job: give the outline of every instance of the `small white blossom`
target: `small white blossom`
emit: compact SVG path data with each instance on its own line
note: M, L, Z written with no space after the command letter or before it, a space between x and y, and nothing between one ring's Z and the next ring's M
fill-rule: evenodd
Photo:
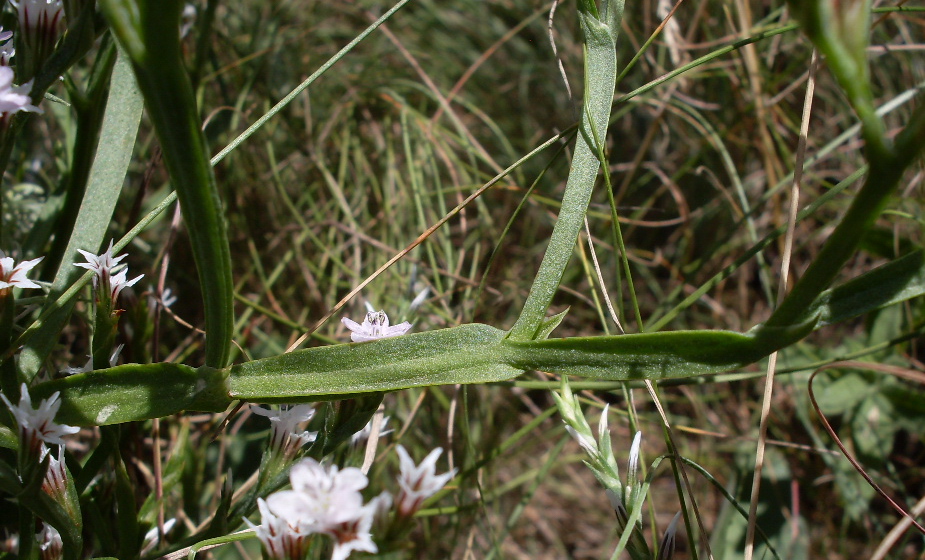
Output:
M266 501L261 498L257 498L258 508L261 514L261 524L255 526L245 519L246 523L254 529L257 536L265 548L268 557L272 560L280 560L303 559L307 550L308 538L311 532L302 532L297 522L291 523L271 511Z
M79 249L78 250L88 262L73 264L76 266L93 271L95 275L93 279L94 287L107 291L111 300L115 302L122 290L135 284L143 278L143 274L138 276L131 280L127 280L127 267L123 268L117 273L113 275L113 269L126 257L126 253L115 257L112 254L113 242L111 240L108 249L104 252L98 255Z
M80 249L77 250L83 255L87 262L83 263L74 263L75 266L87 269L92 271L97 275L93 278L94 286L98 286L100 282L107 282L114 267L128 255L123 254L116 257L112 256L113 242L111 239L108 249L99 255Z
M351 332L351 340L354 342L362 342L398 336L405 334L413 326L408 321L390 327L389 319L386 313L381 311L377 311L368 312L362 324L359 324L352 320L346 317L341 318L343 323Z
M88 356L88 359L83 366L75 367L66 367L59 372L67 375L71 375L93 371L93 360L92 356ZM110 367L115 367L118 362L119 357L124 347L124 344L118 344L115 348L108 361Z
M444 487L446 483L456 475L457 468L441 475L436 475L436 462L443 450L439 447L433 450L417 467L403 446L398 445L396 449L399 455L400 465L400 472L398 480L401 490L396 500L399 515L410 516L419 510L424 500L428 498Z
M0 111L4 116L21 111L41 113L44 111L32 104L32 100L30 96L32 85L31 81L19 86L14 86L13 81L14 73L13 69L8 66L0 66Z
M345 560L354 551L363 551L373 553L379 552L377 546L372 540L371 527L378 511L382 509L382 503L391 504L391 496L385 492L361 508L357 517L339 524L328 529L327 533L336 541L331 560Z
M134 285L143 278L144 274L142 274L130 280L127 280L127 275L128 269L124 267L122 270L110 278L110 296L112 301L115 302L123 289Z
M54 423L54 418L61 404L58 391L54 393L47 399L43 399L37 409L33 409L27 386L24 382L21 387L21 396L19 404L15 407L2 393L0 396L15 418L19 427L22 443L38 457L42 442L64 445L63 436L77 433L80 428Z
M63 542L60 533L53 527L47 523L43 523L41 531L35 535L36 540L39 544L39 557L43 560L56 560L62 558L63 554Z
M376 518L391 506L391 496L385 492L365 505L360 491L368 485L368 478L357 468L339 470L337 466L325 467L313 459L306 459L293 466L290 472L291 489L277 492L258 502L263 522L255 530L270 558L287 560L304 557L303 549L310 535L316 533L326 534L334 540L333 560L344 560L354 551L378 552L377 545L372 541L371 528Z
M356 445L369 438L372 432L373 421L371 419L362 429L351 436L351 444ZM385 429L390 419L390 416L384 416L380 424L379 438L383 437L395 431L391 429Z
M0 292L13 287L26 288L39 288L40 285L29 279L26 276L29 271L42 261L44 257L21 262L15 265L14 259L5 255L1 250L0 252ZM0 67L0 76L2 76L3 67Z
M156 547L159 541L159 528L156 526L146 532L146 533L143 539L142 548L143 553L151 550ZM169 533L176 524L176 518L172 518L165 521L163 525L163 532L165 535Z
M64 8L61 0L10 0L11 4L17 9L19 24L19 31L22 35L26 58L19 63L28 61L33 65L39 65L50 55L58 39L63 32L65 27Z
M286 519L292 524L295 519L306 532L325 532L342 523L355 519L360 516L363 500L360 491L368 485L368 479L359 469L351 467L341 470L335 465L326 468L313 459L309 458L294 465L290 472L291 490L278 492L269 496L266 500L270 510L275 514Z
M283 408L277 411L255 406L251 406L251 412L268 418L271 423L271 448L289 458L293 458L300 448L306 444L315 441L318 432L298 431L298 426L311 420L315 413L314 407L310 404L301 404Z

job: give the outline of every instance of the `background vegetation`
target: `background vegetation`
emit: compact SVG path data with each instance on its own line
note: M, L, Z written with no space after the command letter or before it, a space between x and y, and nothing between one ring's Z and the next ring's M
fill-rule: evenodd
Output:
M551 136L575 130L583 89L581 35L573 7L530 0L414 0L214 168L228 220L236 298L233 360L241 361L281 354L351 290L475 190ZM632 277L627 278L615 248L608 195L599 188L552 311L569 310L556 337L620 333L607 308L609 299L627 332L705 328L744 331L768 318L777 298L783 237L753 258L737 261L755 242L784 225L812 54L812 45L795 29L720 54L721 47L793 21L780 2L683 2L654 42L644 47L672 5L647 0L627 3L619 45L620 78L606 149ZM555 377L536 372L494 385L429 387L386 394L384 406L394 432L381 439L374 474L394 461L393 444L403 443L417 458L439 445L465 476L421 523L410 558L608 558L619 536L607 499L564 429L548 390L559 388ZM758 523L784 558L868 558L899 518L839 454L807 398L807 378L817 365L848 357L922 372L920 299L826 328L780 354ZM476 321L508 329L521 309L555 221L574 143L569 136L517 168L377 278L343 309L350 318L365 314L364 300L423 331ZM211 29L202 4L183 43L212 152L227 144L383 12L381 2L211 2ZM739 372L661 383L658 391L680 454L702 465L709 476L692 472L695 500L716 558L739 558L746 528L719 489L748 504L764 372L763 362ZM814 385L821 409L876 482L909 508L925 495L925 396L921 383L897 378L871 367L828 371ZM165 216L133 241L128 263L146 277L122 320L125 362L166 361L201 363L203 316L195 267L182 224ZM798 278L853 198L864 162L854 114L823 63L816 77L800 208L839 188L844 188L797 225L792 268ZM252 472L264 442L265 424L244 411L220 426L224 415L181 416L163 421L158 443L168 456L182 446L191 458L167 503L192 527L214 508L223 474ZM869 53L877 105L904 100L884 118L891 129L907 121L916 102L907 100L925 81L921 11L875 14ZM37 205L54 192L68 168L66 138L75 133L66 108L46 103L48 114L28 127L29 150L16 151L5 194L25 236L33 226ZM613 440L622 465L636 427L643 432L643 465L667 451L660 416L642 385L575 380L591 420L609 403ZM843 275L846 280L923 244L923 169L917 163ZM111 235L119 238L171 188L151 126L144 121ZM141 426L123 439L138 499L154 492L151 433ZM680 507L674 481L664 463L651 486L646 525L655 539ZM88 318L76 314L54 359L77 366L88 352ZM167 287L177 299L168 312L150 323L146 297ZM925 541L912 530L893 549L894 558L924 557ZM314 332L308 345L348 340L349 333L333 319ZM625 95L710 52L719 55L631 98ZM212 551L216 558L258 558L259 550L250 542ZM339 464L360 464L363 450L344 451ZM675 312L677 304L703 286L708 288L693 304ZM674 558L693 557L684 537ZM426 288L426 301L412 310L411 301ZM713 276L731 265L735 271L718 281Z

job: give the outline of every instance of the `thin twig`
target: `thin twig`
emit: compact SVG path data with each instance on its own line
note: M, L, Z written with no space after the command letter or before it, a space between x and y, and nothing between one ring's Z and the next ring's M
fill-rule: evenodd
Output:
M800 186L813 99L815 80L815 72L818 55L814 49L812 55L803 110L800 133L798 141L793 181L791 187L787 230L785 236L778 291L778 301L782 300L787 292L787 288L795 227L799 206ZM761 478L764 461L767 433L777 358L777 351L769 355L764 393L760 417L755 469L753 477L744 555L745 560L752 560L754 552L754 543Z

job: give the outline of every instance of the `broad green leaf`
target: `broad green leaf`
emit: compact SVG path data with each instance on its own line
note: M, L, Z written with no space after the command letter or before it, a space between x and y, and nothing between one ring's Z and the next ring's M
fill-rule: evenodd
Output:
M873 310L889 306L925 294L925 251L916 251L872 270L821 294L813 303L804 310L801 319L806 320L813 316L819 316L819 326L837 323Z
M345 344L312 348L232 366L229 381L232 397L263 402L291 402L299 398L393 390L403 388L441 384L482 383L511 379L523 371L501 361L501 342L506 332L481 324L470 324L454 328L418 333L370 342Z
M98 147L88 181L87 190L65 253L39 320L31 329L35 330L19 356L19 368L27 380L32 379L53 347L58 342L60 330L69 318L74 300L61 297L68 292L71 296L76 292L68 291L85 270L72 265L78 258L77 249L94 250L101 246L122 187L134 146L142 110L142 102L127 59L120 53L113 70L112 81ZM85 282L91 275L85 274Z
M136 420L167 416L185 410L221 412L230 402L225 385L226 371L207 368L196 369L178 364L159 363L155 364L130 364L78 374L41 384L33 390L33 399L47 398L54 392L60 392L63 401L55 420L64 424L82 426L115 424Z

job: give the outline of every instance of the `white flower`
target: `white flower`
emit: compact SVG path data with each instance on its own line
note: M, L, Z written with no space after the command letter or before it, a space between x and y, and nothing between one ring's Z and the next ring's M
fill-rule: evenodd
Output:
M24 382L21 387L21 397L18 406L14 406L2 393L0 397L14 415L20 430L20 436L24 444L37 456L42 442L64 445L63 436L77 433L80 428L56 424L53 420L61 404L58 391L54 393L47 399L42 399L38 409L33 409L27 386Z
M18 11L21 26L34 28L41 25L45 25L52 21L57 25L57 21L61 16L63 12L63 4L61 0L10 0L10 2Z
M110 296L112 301L115 302L123 289L134 285L143 278L144 274L137 276L131 280L127 280L127 275L128 269L124 267L122 270L110 278Z
M258 538L263 544L269 558L273 560L281 560L300 559L304 558L310 532L302 532L297 523L290 523L285 519L273 513L264 499L258 498L258 508L261 514L261 524L255 526L245 519L246 523L254 529Z
M346 317L341 318L343 323L352 333L350 339L354 342L362 342L398 336L405 334L413 326L408 322L404 322L390 327L389 319L386 313L381 310L377 312L368 312L362 324L359 324L352 320Z
M371 419L362 429L351 436L351 444L356 445L362 441L368 439L372 432L373 421ZM383 437L393 432L395 430L386 429L390 416L384 416L380 424L379 438Z
M11 4L18 10L19 31L24 39L26 58L34 64L43 62L51 53L54 46L64 29L64 8L61 0L10 0Z
M98 255L79 249L78 250L88 262L82 263L74 263L74 265L94 272L94 287L107 291L112 301L116 300L123 289L134 285L143 278L143 274L138 276L131 280L127 280L127 267L123 268L113 276L113 271L120 261L125 258L126 253L116 257L112 256L113 242L111 240L108 249L104 252Z
M282 408L278 411L270 410L256 406L251 406L251 412L269 418L272 427L271 432L271 448L289 458L293 458L298 450L306 444L315 441L318 432L298 431L298 425L311 420L315 413L314 407L310 404L300 404L294 406Z
M278 492L269 496L266 501L271 512L287 520L291 524L296 523L305 532L327 532L332 528L345 522L357 519L361 514L363 499L360 491L368 485L368 479L359 469L351 467L341 470L335 465L326 468L313 459L309 458L294 465L290 472L291 490Z
M42 560L51 560L61 558L63 554L63 542L60 534L55 528L48 524L43 522L42 530L34 536L39 544L39 555Z
M33 105L30 95L32 85L31 81L19 86L13 86L13 81L14 73L13 69L8 66L0 66L0 113L7 115L20 111L43 113L41 109Z
M359 515L355 518L332 527L325 532L335 539L335 546L330 560L345 560L354 551L363 551L373 553L379 552L377 546L372 539L371 528L377 513L383 509L384 503L386 511L391 503L391 497L386 491L360 509Z
M142 552L149 551L156 547L160 539L159 532L159 528L156 526L147 531L143 539L142 548ZM163 532L165 536L171 531L176 524L176 518L172 518L165 521L163 525Z
M114 257L112 256L113 242L111 239L108 249L103 253L96 255L88 251L77 249L87 261L86 263L74 263L75 266L87 269L93 271L96 275L93 280L94 286L98 286L100 282L107 282L114 267L128 255L124 254Z
M67 375L71 375L93 371L93 360L92 356L88 356L88 359L83 366L75 367L66 367L59 372ZM119 357L124 347L124 344L118 344L115 348L108 360L110 367L115 367L118 362Z
M400 472L398 480L401 490L396 500L399 514L403 516L410 516L419 510L424 500L428 498L444 487L446 483L455 476L457 468L441 475L436 475L436 462L443 450L439 447L433 450L417 467L403 446L398 445L396 449L399 455L400 463Z
M336 466L325 467L313 459L306 459L293 466L290 472L291 490L277 492L258 502L263 521L255 530L271 558L300 559L304 556L301 548L312 533L324 533L334 540L333 560L344 560L354 551L377 552L377 547L372 539L371 528L375 519L389 509L392 496L384 492L364 506L360 491L368 485L368 478L357 468L340 469Z
M26 274L40 262L42 261L44 257L21 262L15 265L13 258L7 256L0 250L0 292L12 287L27 288L39 288L40 285L27 278ZM4 67L0 67L0 76L2 76Z

